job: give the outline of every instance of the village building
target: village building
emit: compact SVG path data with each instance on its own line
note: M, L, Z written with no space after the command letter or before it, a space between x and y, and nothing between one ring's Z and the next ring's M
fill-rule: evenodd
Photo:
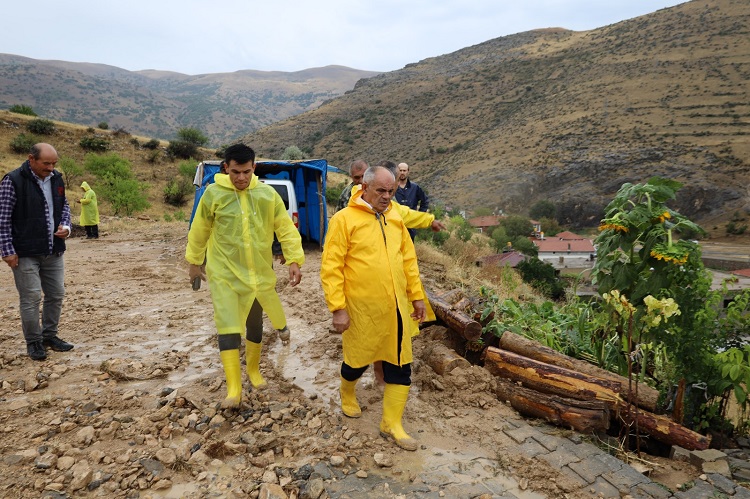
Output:
M487 232L491 229L500 225L500 220L506 217L501 216L488 215L486 216L481 216L472 218L467 221L470 225L476 229L481 233Z
M542 261L551 265L556 269L573 268L579 269L592 268L594 264L596 254L596 250L591 239L576 234L569 231L564 231L550 237L546 237L541 232L539 237L532 239L538 251L538 258Z

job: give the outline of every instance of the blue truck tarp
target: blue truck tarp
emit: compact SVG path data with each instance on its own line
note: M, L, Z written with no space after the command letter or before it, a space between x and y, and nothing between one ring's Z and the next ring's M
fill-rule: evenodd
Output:
M326 176L328 165L326 159L311 159L313 160L287 161L261 160L256 162L255 174L261 178L290 179L293 184L298 203L299 223L299 231L303 238L317 243L322 247L327 229L328 220L325 194L326 190ZM194 183L196 187L195 198L190 219L192 221L200 199L207 186L213 183L215 174L220 171L221 161L203 161L197 165Z

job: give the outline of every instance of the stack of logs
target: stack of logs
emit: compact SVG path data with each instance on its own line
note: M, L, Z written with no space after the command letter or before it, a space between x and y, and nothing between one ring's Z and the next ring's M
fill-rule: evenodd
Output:
M656 414L658 391L644 384L636 384L625 378L585 362L567 356L507 330L500 339L498 347L487 346L482 354L483 366L497 377L497 395L500 400L508 401L514 409L525 415L542 418L550 422L587 433L608 430L611 421L617 420L626 425L638 428L639 433L646 433L659 442L692 450L708 449L710 437L699 434L675 422L666 416ZM482 326L478 321L464 312L462 305L449 303L451 295L434 296L430 294L429 299L437 317L466 341L475 342L481 338ZM456 360L449 356L444 362L456 364ZM445 366L439 370L449 371Z

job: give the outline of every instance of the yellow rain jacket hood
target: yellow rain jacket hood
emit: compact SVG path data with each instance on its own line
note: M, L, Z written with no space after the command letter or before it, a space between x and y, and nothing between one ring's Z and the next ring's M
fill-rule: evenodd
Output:
M330 220L321 262L321 280L328 308L332 312L346 308L350 318L350 328L342 334L344 360L350 367L359 368L381 359L399 366L412 362L411 337L418 332L418 322L409 316L413 311L412 301L424 299L414 246L401 216L391 205L380 217L361 198L361 190L352 194L347 208L336 213ZM400 359L397 354L397 307L403 327Z
M284 328L286 321L281 302L275 290L276 276L273 266L272 244L275 232L280 243L287 264L296 263L300 266L305 262L300 235L290 218L281 198L273 188L259 181L258 177L253 175L248 187L243 190L236 190L228 175L216 174L214 183L207 188L201 198L188 234L186 259L190 264L201 265L206 261L206 271L210 284L216 325L218 334L244 333L245 322L254 300L258 301L276 329Z
M98 204L96 195L87 182L83 180L81 187L85 192L84 197L79 200L82 206L80 218L79 222L81 226L90 226L99 224L99 219Z

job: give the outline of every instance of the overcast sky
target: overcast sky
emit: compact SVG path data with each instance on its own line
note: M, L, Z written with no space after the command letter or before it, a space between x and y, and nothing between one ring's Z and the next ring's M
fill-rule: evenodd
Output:
M597 28L680 4L682 0L320 0L272 0L260 2L249 0L23 0L4 2L0 52L35 58L108 64L129 70L156 69L192 74L230 72L245 69L293 71L336 64L364 70L391 71L420 60L448 53L498 37L538 28L561 27L579 31Z

